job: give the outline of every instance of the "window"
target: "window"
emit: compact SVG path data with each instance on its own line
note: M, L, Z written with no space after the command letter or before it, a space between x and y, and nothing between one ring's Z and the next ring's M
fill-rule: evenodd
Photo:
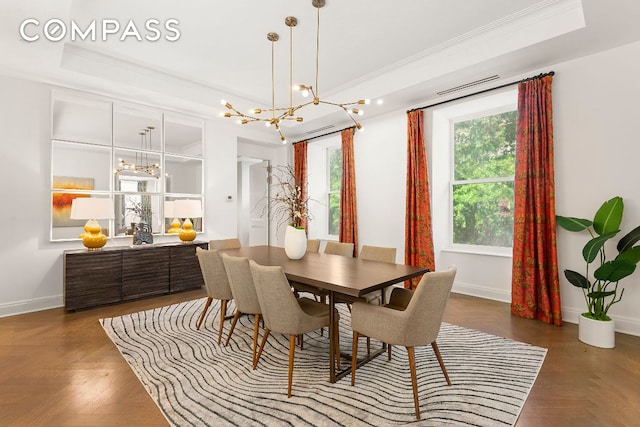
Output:
M342 152L341 148L327 148L328 169L327 167L328 185L327 202L328 210L328 227L327 234L331 236L336 236L339 234L340 218L340 198L342 178Z
M453 167L451 171L451 196L452 244L475 245L495 247L512 247L513 235L513 213L515 158L515 130L517 112L510 107L509 111L476 114L471 117L452 120L453 150Z

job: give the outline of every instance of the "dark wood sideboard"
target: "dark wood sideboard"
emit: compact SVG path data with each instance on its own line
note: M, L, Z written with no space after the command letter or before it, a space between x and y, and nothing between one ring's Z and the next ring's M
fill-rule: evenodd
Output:
M145 245L133 247L127 246L105 248L99 251L75 250L66 250L63 254L64 294L65 310L83 309L101 305L126 301L151 296L201 288L204 283L196 253L196 247L208 248L208 243L196 241L188 244L176 243Z

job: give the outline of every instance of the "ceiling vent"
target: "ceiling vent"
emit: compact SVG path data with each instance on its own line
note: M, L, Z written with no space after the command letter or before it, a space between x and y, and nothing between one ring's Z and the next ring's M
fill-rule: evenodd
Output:
M327 130L336 127L333 125L328 125L310 131L304 132L308 135Z
M437 92L437 95L441 95L440 96L454 92L465 89L485 83L491 81L499 79L501 77L498 75L495 75L487 77L474 81L470 82L454 87L441 91Z

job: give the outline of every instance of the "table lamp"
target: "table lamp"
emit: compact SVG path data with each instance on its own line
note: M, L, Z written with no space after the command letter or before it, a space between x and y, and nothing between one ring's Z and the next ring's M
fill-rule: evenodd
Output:
M180 230L180 222L178 218L174 215L175 207L175 201L165 201L164 206L164 214L165 218L173 218L173 221L171 223L171 228L166 232L169 234L179 234Z
M179 233L179 237L183 243L188 243L194 240L196 236L196 232L193 228L191 218L200 218L202 215L202 208L200 200L190 200L174 200L174 215L179 218L184 218L182 228Z
M107 237L102 232L102 228L97 221L99 219L110 219L114 218L114 211L112 199L106 198L79 197L72 200L70 219L86 219L87 221L84 227L85 232L79 236L82 240L85 247L90 251L100 250L107 243Z

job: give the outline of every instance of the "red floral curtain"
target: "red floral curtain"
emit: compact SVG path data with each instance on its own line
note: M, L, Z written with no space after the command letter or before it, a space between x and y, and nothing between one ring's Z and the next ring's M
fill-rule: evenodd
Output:
M358 256L357 223L356 194L356 184L354 158L353 139L353 128L349 128L341 131L342 143L342 173L340 207L340 215L339 238L340 242L354 243L354 257Z
M294 157L294 178L296 185L301 187L301 199L306 200L308 191L307 184L307 151L308 141L302 141L293 145ZM307 218L302 218L301 224L306 230L308 223Z
M430 197L426 154L424 142L423 119L423 110L417 110L408 113L408 131L406 198L405 241L405 265L427 267L433 271L435 267L430 207ZM415 288L420 278L405 282L405 287Z
M517 133L516 140L516 165L514 193L514 229L511 313L517 316L540 320L560 326L562 322L557 259L555 205L552 110L552 76L532 79L519 84Z

